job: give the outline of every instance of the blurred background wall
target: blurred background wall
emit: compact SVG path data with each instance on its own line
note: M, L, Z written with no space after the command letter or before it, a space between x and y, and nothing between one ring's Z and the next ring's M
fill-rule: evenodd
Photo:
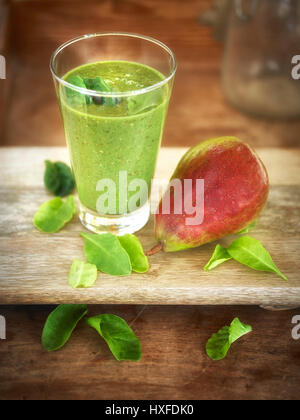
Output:
M223 43L214 39L212 26L202 24L210 22L214 18L216 10L222 6L223 1L203 0L6 0L0 0L0 54L5 56L7 64L7 80L0 80L0 144L5 146L20 145L65 145L63 130L49 68L50 55L60 44L74 37L87 33L107 31L123 31L139 33L157 38L168 45L176 54L178 61L178 69L163 141L164 146L188 146L199 143L203 139L225 135L235 135L255 146L276 146L291 147L300 145L299 135L300 121L296 119L289 121L271 121L266 119L250 117L229 105L222 94L220 76L223 52Z

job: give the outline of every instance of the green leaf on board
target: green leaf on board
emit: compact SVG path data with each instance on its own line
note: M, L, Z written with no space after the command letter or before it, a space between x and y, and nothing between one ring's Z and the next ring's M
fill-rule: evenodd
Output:
M99 270L105 273L113 275L122 276L130 274L132 270L130 259L127 253L121 245L117 237L111 233L97 234L89 234L81 231L81 235L85 240L84 252L86 257L89 262L96 265Z
M252 332L252 328L250 325L244 324L237 318L236 319L235 317L230 326L230 340L231 344L238 340L238 339L244 335L245 335L250 332Z
M63 197L69 194L74 190L75 186L75 180L71 169L69 166L62 162L56 162L55 165L58 171L58 173L60 181L60 187L56 195Z
M56 191L59 191L60 185L60 178L58 172L57 166L52 162L48 160L45 161L44 183L44 184L49 191L55 195L58 195Z
M266 249L262 245L258 240L249 236L244 236L235 240L227 249L228 254L237 261L255 270L272 272L278 274L282 278L287 281L288 281L287 277L277 268L270 255Z
M135 235L131 234L127 234L122 236L118 237L119 241L120 241L121 245L129 255L133 271L140 273L146 273L149 269L149 264L147 256L144 253L143 248L139 240Z
M257 220L254 221L243 229L238 232L237 234L243 234L247 233L251 231L255 228L257 224Z
M206 348L206 352L209 357L213 360L221 360L226 356L231 344L237 340L244 335L252 331L252 327L246 324L241 323L239 319L235 318L232 322L230 326L226 326L220 329L217 333L212 335L210 339L207 341Z
M212 256L205 266L202 268L206 271L209 271L215 268L219 265L228 260L232 259L232 257L230 256L225 248L218 244L215 249Z
M70 194L64 201L59 197L54 198L46 202L40 206L38 210L34 216L33 222L35 227L39 230L45 233L53 233L58 231L67 223L72 219L76 211L74 197Z
M93 264L88 263L77 259L74 259L73 263L72 263L68 277L68 283L74 288L87 288L92 286L95 282L97 278L97 267Z
M123 360L138 361L140 360L142 354L140 341L128 325L125 320L115 315L109 314L104 314L88 318L86 321L89 326L95 329L106 342L115 358L119 361Z
M80 320L87 314L88 310L87 305L81 304L63 304L58 306L57 306L55 310L51 312L46 321L42 334L42 345L45 350L49 351L55 351L59 349L64 346L69 339L73 331Z
M44 183L47 189L55 195L63 197L69 194L74 190L75 186L75 180L72 172L69 166L62 162L52 162L46 159L45 164L46 166L44 176Z

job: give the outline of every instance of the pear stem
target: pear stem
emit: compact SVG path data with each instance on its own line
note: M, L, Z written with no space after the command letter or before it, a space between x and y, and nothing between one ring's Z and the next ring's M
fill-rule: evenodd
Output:
M151 249L145 252L146 256L151 256L156 254L162 251L163 250L163 246L162 243L159 243L157 244Z

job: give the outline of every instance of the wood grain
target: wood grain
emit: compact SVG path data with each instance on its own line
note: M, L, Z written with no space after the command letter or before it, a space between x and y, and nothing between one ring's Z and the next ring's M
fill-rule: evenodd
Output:
M209 306L149 306L145 308L141 306L118 305L114 306L89 306L89 314L113 313L124 318L132 327L142 343L143 357L139 363L121 362L114 360L103 340L82 321L74 332L68 344L58 352L48 353L41 348L40 337L45 320L52 308L31 306L0 307L0 312L7 319L7 340L0 343L0 400L9 399L70 399L74 400L95 399L172 399L204 400L208 399L251 400L256 399L289 400L300 400L300 342L292 339L291 331L294 326L291 322L293 315L299 315L299 311L267 312L257 307ZM212 362L205 354L205 344L209 337L223 326L229 324L236 316L253 327L253 331L233 344L225 360Z
M169 304L225 304L300 305L300 262L299 258L300 232L299 210L300 194L299 178L294 176L299 167L300 150L261 149L259 152L269 171L272 186L267 206L259 219L259 223L252 235L261 241L270 252L279 268L288 276L290 282L285 282L276 275L254 271L231 261L209 273L205 273L202 268L211 256L215 244L209 244L196 249L175 253L161 253L150 258L151 268L147 274L142 275L134 274L130 276L118 278L100 273L97 281L92 289L74 290L67 284L67 277L70 266L74 258L84 258L83 249L83 242L78 233L84 229L76 216L61 232L50 235L41 234L32 226L32 218L39 205L51 197L45 190L42 179L44 159L59 160L67 160L67 151L63 148L5 148L1 150L0 165L0 191L2 199L0 207L0 303L38 304L82 302L86 303ZM159 159L157 178L168 177L185 149L162 149ZM153 219L139 234L145 249L149 249L154 244L153 233ZM226 244L233 238L226 238L221 242ZM278 165L279 160L285 164Z
M8 105L10 97L10 91L12 83L11 77L7 77L12 73L11 60L11 22L10 9L7 4L6 0L0 0L0 55L4 57L6 65L6 75L7 79L0 79L0 143L4 136L7 120L7 113Z
M11 24L14 29L10 47L13 67L9 75L12 85L9 104L6 108L5 119L5 133L0 140L2 145L64 145L64 136L49 69L49 62L52 52L63 42L82 34L103 31L125 31L141 33L155 37L166 43L175 53L179 63L163 141L164 146L187 146L196 144L204 139L224 135L237 135L255 146L269 146L298 147L300 143L299 136L300 121L266 121L245 116L227 104L223 96L220 81L223 45L212 38L212 28L199 25L199 15L212 5L210 0L147 0L142 2L138 0L87 0L83 2L63 0L26 1L13 2L11 6Z

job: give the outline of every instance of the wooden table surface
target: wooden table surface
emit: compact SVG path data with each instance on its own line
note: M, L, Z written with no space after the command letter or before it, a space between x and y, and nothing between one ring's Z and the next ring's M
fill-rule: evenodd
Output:
M7 341L0 341L0 399L188 399L300 399L300 341L292 340L291 331L295 325L291 323L293 316L300 315L300 311L269 312L257 307L211 306L122 306L92 306L89 314L113 313L122 317L129 322L142 343L143 356L140 362L116 362L105 344L95 331L89 328L82 322L75 331L66 347L55 353L47 353L41 348L40 339L44 322L52 307L0 307L0 313L7 319ZM224 360L214 363L205 355L205 344L211 334L237 317L253 326L253 332L235 343Z
M46 191L43 183L44 163L45 159L68 161L68 154L66 148L7 148L1 150L0 163L0 186L2 201L0 208L0 304L39 304L68 303L135 304L249 304L283 306L300 306L300 260L298 254L300 246L300 222L299 213L300 191L300 179L295 176L296 169L300 166L300 150L258 149L270 175L271 188L268 204L259 218L257 228L250 234L260 240L272 255L275 262L290 280L286 282L276 275L253 270L231 261L208 273L202 269L213 253L216 243L208 244L202 247L175 253L161 253L149 258L150 270L146 273L120 277L100 273L94 287L86 289L74 289L68 285L67 280L69 270L74 258L85 260L83 249L84 242L80 235L84 229L77 216L69 224L56 234L44 234L36 230L32 223L32 219L39 206L53 196ZM156 174L158 180L167 180L186 149L163 148L160 152ZM137 234L145 249L150 249L155 243L152 217L150 223ZM223 238L222 244L229 244L234 238ZM277 165L280 160L285 161L285 166ZM153 203L153 211L158 207Z
M41 349L40 338L43 324L51 308L38 306L2 306L0 312L7 320L7 341L0 340L0 399L86 399L260 399L300 399L300 342L291 338L292 316L300 314L300 309L278 312L270 312L254 306L211 306L91 305L90 314L111 313L124 317L131 325L143 344L143 357L140 363L117 363L94 331L87 329L81 324L67 346L57 353L49 354ZM274 191L271 208L264 211L273 215L272 223L280 230L269 242L278 241L275 254L277 258L284 252L286 241L294 238L293 258L289 255L281 268L289 274L290 264L299 264L298 248L299 231L296 227L299 220L299 201L292 195L299 190L299 178L300 150L259 149L259 152L268 167L271 184L280 188ZM1 219L1 232L5 232L12 215L29 208L32 213L32 202L28 203L24 197L29 187L44 199L45 190L41 185L41 172L42 164L37 157L41 158L40 149L1 149L2 171L6 171L6 177L1 179L1 196L5 182L11 189L11 199L16 199L15 178L17 172L25 187L16 192L21 198L12 213ZM232 321L235 316L252 325L254 332L236 342L225 360L213 363L205 354L205 343L211 334ZM0 301L18 302L26 289L25 280L19 284L20 290L14 290L15 296L8 291L8 283L2 276ZM174 159L183 153L183 149L168 149L162 151L158 164L161 169L161 175L168 178L173 168L162 164L167 155ZM19 218L12 241L16 243L29 230L27 216ZM66 158L66 149L44 148L42 158ZM285 190L286 201L294 204L283 215L279 210L278 191ZM15 266L22 255L16 250L15 256L11 255L10 268L18 278L22 279L22 270L16 273ZM41 260L34 268L36 280L41 279L44 264ZM25 157L31 154L35 163L24 172ZM256 234L260 235L267 227L263 214ZM283 291L286 284L272 277L272 282ZM29 259L24 266L25 271L32 265ZM3 250L8 249L2 233ZM56 302L61 301L60 290L55 298ZM249 270L241 271L241 275L250 275ZM56 250L51 247L51 255L60 249L58 245ZM19 168L10 164L19 161ZM49 253L49 246L44 251Z

